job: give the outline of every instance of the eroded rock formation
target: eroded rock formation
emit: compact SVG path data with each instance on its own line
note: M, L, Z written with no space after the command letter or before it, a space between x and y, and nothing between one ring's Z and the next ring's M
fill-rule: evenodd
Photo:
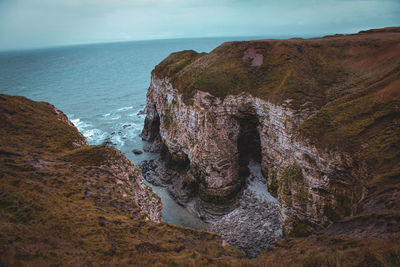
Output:
M399 124L400 32L398 28L346 36L337 36L313 39L269 40L225 43L208 54L185 51L172 54L155 68L148 93L146 110L147 116L142 136L146 140L158 139L168 166L178 172L169 181L172 185L169 190L181 203L196 202L195 208L200 215L225 214L237 206L237 199L245 183L248 158L261 162L262 171L268 182L268 190L278 198L285 233L289 235L302 236L324 229L333 222L363 213L366 204L378 199L380 193L374 192L378 183L385 183L399 175ZM377 213L392 207L370 204ZM397 194L396 185L389 194Z
M254 244L260 247L271 241L262 234L274 235L274 228L260 217L273 215L274 207L269 200L262 209L263 198L255 200L250 190L261 188L268 177L269 190L278 197L280 213L299 222L302 214L308 216L303 223L285 222L289 234L306 235L311 230L324 226L326 220L335 221L319 234L306 237L289 238L279 241L255 259L245 259L243 254L215 234L152 221L159 219L159 199L147 187L142 188L138 171L120 152L108 146L90 146L63 113L50 104L31 101L25 98L0 95L0 266L29 265L39 266L56 265L76 266L101 265L124 265L154 266L165 265L224 266L398 266L400 262L399 143L399 29L383 29L350 36L340 36L309 40L274 41L226 44L209 55L186 52L174 54L160 65L153 74L154 83L169 88L178 99L165 100L149 93L148 117L143 137L156 140L150 150L162 149L164 169L170 190L176 192L175 197L208 215L225 213L215 226L223 236L230 231L225 222L234 222L237 239L258 235L260 239L252 239ZM178 122L181 128L174 128L179 133L196 133L200 144L211 151L224 145L235 158L221 163L222 153L216 154L212 161L193 159L202 151L188 143L189 137L184 135L181 141L168 126ZM181 99L179 113L182 119L194 118L193 125L198 125L196 114L205 119L204 125L220 129L189 129L178 116L170 117L164 108L153 105L160 102L172 107ZM259 168L261 164L265 176L248 183L253 179L245 165ZM215 171L236 170L230 185ZM329 207L319 221L315 216L315 205ZM220 178L209 191L207 182L212 177ZM256 227L251 229L241 219L249 217ZM226 134L235 130L234 137L218 138L219 132ZM218 190L222 193L221 203L212 200ZM210 163L213 168L199 167L203 162ZM224 194L224 185L230 193L239 190L237 194ZM215 117L222 108L223 119ZM249 45L258 45L247 52ZM208 134L213 139L201 139ZM233 206L237 207L233 212L227 213ZM252 206L258 214L250 213ZM274 129L265 129L264 123Z

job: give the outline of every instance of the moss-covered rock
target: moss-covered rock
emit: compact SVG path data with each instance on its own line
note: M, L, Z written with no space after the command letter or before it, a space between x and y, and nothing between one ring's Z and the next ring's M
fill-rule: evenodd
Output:
M278 196L278 188L279 188L277 176L277 170L274 168L270 168L268 171L268 181L267 188L271 195L275 197L276 199Z
M280 172L278 183L278 196L283 199L284 204L291 207L293 202L297 203L301 203L306 206L309 200L310 196L307 184L306 184L302 173L302 169L298 166L293 166L289 165L289 166L283 168Z

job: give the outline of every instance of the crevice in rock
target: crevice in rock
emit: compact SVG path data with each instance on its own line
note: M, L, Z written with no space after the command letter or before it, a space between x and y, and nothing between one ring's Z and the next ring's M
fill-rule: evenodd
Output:
M258 119L256 115L246 115L246 116L239 118L240 127L239 132L239 136L237 140L238 155L239 165L239 176L242 180L249 176L250 172L248 167L250 160L259 164L261 163L261 143L259 134L258 129Z
M153 142L160 134L160 118L158 114L156 114L152 117L154 118L150 118L146 117L144 125L144 127L141 138L142 137L145 140L149 142Z
M210 230L219 234L231 244L243 250L248 258L252 258L256 257L263 251L282 238L282 224L279 212L279 208L277 199L273 198L268 192L265 178L262 174L261 167L262 156L261 151L261 142L259 132L259 121L255 111L244 107L244 113L237 120L239 124L239 132L237 141L238 161L238 175L242 182L242 189L238 197L238 206L234 210L219 218L217 218L210 223Z
M161 158L167 165L167 167L176 171L187 171L189 167L190 163L188 157L185 153L181 151L173 153L170 153L167 146L163 143L161 146L160 154Z
M144 146L143 150L146 152L160 152L162 145L160 131L160 119L159 115L156 113L151 117L147 116L144 123L144 127L140 136L142 139L152 144L148 145Z

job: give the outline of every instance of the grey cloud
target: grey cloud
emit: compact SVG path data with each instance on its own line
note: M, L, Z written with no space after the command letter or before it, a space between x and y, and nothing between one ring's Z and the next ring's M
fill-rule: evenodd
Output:
M78 0L0 0L0 49L13 49L76 43L165 38L188 37L253 35L293 35L355 32L363 29L399 25L400 1L388 0L328 0L324 1L310 0L304 1L238 0Z

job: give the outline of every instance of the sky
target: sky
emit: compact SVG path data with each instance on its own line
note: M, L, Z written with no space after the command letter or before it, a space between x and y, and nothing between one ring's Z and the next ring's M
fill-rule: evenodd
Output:
M235 0L0 0L0 50L10 50L87 43L158 39L230 36L299 36L341 33L354 33L361 30L391 26L400 26L400 0Z

